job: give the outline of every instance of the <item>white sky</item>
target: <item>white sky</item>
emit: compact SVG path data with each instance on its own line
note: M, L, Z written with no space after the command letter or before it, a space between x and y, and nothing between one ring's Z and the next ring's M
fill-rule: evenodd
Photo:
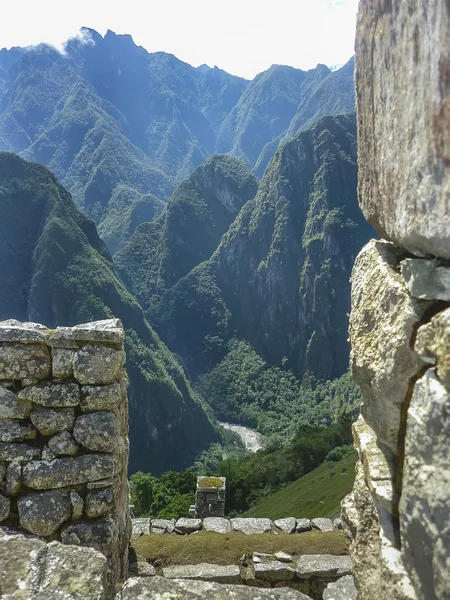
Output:
M212 66L216 65L230 73L250 78L274 64L286 64L305 69L313 68L320 62L330 66L344 63L353 55L356 15L358 0L116 0L23 0L15 2L0 0L1 15L0 28L0 47L25 46L44 42L59 46L83 26L92 28L104 35L108 28L117 33L130 33L136 43L151 52L160 50L171 53L194 66L206 63Z

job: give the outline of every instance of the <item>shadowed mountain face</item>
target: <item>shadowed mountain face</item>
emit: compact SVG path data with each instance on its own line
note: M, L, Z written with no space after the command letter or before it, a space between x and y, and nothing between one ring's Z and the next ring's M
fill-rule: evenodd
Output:
M151 54L135 44L129 35L117 35L110 31L103 37L93 30L82 29L82 37L69 41L64 55L47 45L29 49L17 48L0 51L0 150L15 152L49 167L72 195L79 208L99 226L99 231L112 253L120 248L140 223L156 217L176 186L217 150L242 159L260 175L286 135L292 135L321 115L354 110L353 61L334 74L322 64L308 72L276 65L249 82L218 69L203 66L196 69L172 56L161 52Z
M144 306L147 316L170 348L181 355L193 375L207 371L226 355L229 340L234 337L244 339L271 364L288 366L299 377L308 372L321 379L339 376L348 368L347 315L349 308L349 277L355 256L372 233L359 211L356 198L356 128L354 116L325 117L288 142L278 151L267 169L255 198L246 202L208 260L198 254L196 264L188 274L179 271L175 278L165 277L164 284L158 287L162 272L152 271L153 258L147 268L139 258L143 248L159 248L152 256L169 257L180 248L195 245L194 225L186 229L173 223L171 236L162 221L140 226L119 255L121 272ZM185 197L185 201L194 205L198 200L194 195ZM198 178L206 177L207 170L196 172Z
M0 319L14 318L44 323L48 326L69 325L116 316L121 319L126 330L127 368L130 380L129 397L130 415L131 471L142 470L157 473L170 469L183 469L190 465L197 454L207 447L217 436L176 360L145 320L141 308L115 275L110 254L98 235L94 224L77 209L70 195L47 169L39 165L27 162L13 154L0 153L0 295Z

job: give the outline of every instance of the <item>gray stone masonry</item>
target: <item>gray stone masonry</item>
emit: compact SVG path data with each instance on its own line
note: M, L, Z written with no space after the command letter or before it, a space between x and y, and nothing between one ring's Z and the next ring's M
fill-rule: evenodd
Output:
M204 477L200 476L197 480L195 507L194 517L202 519L208 517L223 517L225 513L226 478L222 477Z
M127 467L128 459L128 430L127 379L124 367L124 331L120 321L113 319L71 327L59 327L52 331L41 325L12 320L0 322L0 474L0 523L10 531L40 537L40 543L56 541L78 546L89 546L106 556L107 571L104 583L106 592L111 595L117 583L126 579L128 566L128 546L131 530L128 502Z

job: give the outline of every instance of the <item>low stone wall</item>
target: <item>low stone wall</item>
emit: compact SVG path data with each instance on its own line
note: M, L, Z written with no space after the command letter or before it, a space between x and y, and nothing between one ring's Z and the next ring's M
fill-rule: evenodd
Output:
M60 327L52 331L39 324L10 321L0 322L0 521L9 531L28 532L49 542L56 540L68 544L91 547L103 553L108 565L107 587L112 589L116 582L126 578L128 545L131 529L128 505L127 465L128 461L128 431L127 378L124 368L124 332L120 321L111 320L80 325L72 328Z
M305 518L298 519L291 517L284 518L273 521L266 518L234 518L230 519L219 517L210 517L203 519L190 518L170 519L161 519L139 518L132 520L132 540L144 535L157 534L171 534L188 535L203 530L224 534L235 532L247 534L282 533L294 534L315 530L324 532L337 530L342 528L340 519L331 520L326 518L309 519Z

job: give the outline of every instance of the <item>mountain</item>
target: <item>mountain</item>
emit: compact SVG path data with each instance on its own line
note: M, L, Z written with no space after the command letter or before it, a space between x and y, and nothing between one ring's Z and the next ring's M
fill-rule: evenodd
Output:
M0 153L0 290L0 319L12 318L41 322L50 327L80 323L115 316L121 319L126 330L127 368L130 380L129 396L131 457L130 471L142 470L157 473L170 469L183 469L192 464L194 457L218 437L177 361L146 321L141 308L115 275L111 257L104 243L100 240L94 224L77 209L70 195L46 168L26 161L11 153Z
M114 260L120 276L145 309L158 302L163 293L185 276L195 267L210 258L224 235L244 204L255 196L258 187L256 179L248 167L240 161L228 156L214 155L201 166L184 182L175 191L163 215L151 223L142 223L135 232L132 241L117 253Z
M171 195L173 189L215 152L227 153L242 159L260 175L281 141L320 115L354 109L353 63L333 73L323 65L306 72L289 67L275 66L258 76L251 82L205 65L195 68L164 52L150 53L135 44L130 35L117 35L109 30L104 37L91 29L83 28L79 36L67 42L64 53L45 45L0 51L0 150L19 153L25 158L47 166L71 193L78 207L96 223L111 252L117 251L140 223L152 219Z
M144 303L147 317L170 348L181 356L192 376L207 372L225 357L231 338L244 339L271 365L287 368L300 378L309 373L322 380L341 376L348 368L347 315L349 308L349 277L355 256L372 234L358 207L356 197L356 126L354 114L334 117L325 117L281 146L267 169L255 198L247 201L209 259L199 264L151 302ZM130 273L137 267L132 258L152 243L147 236L140 237L139 228L124 249L120 271ZM180 228L173 236L179 246L188 246L193 242L189 232ZM138 280L152 279L152 274L146 275L142 269ZM170 254L171 241L165 251Z
M280 143L290 138L303 129L308 127L319 118L324 116L354 111L355 101L353 77L354 61L353 58L342 68L332 73L328 67L320 64L314 69L305 72L291 67L274 65L268 70L258 75L250 83L222 125L217 146L219 152L230 153L244 161L261 177Z

